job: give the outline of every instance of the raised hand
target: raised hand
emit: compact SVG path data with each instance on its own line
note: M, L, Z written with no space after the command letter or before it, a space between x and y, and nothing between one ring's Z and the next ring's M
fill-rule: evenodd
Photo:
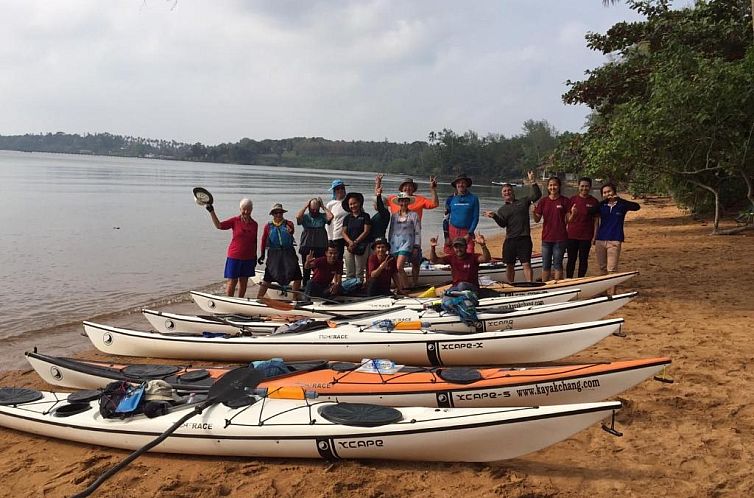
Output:
M375 176L375 187L381 187L384 174L380 173Z
M436 189L437 187L437 180L436 176L430 176L429 179L430 185L430 189Z
M534 176L534 171L528 171L527 174L528 181L531 183L534 181L535 175Z
M480 233L477 233L475 238L475 242L480 245L486 245L486 240L484 236Z
M431 247L436 247L438 242L438 241L437 237L431 237L430 239L430 243Z
M315 252L311 251L307 254L306 259L306 264L309 265L312 263L315 258L314 253Z

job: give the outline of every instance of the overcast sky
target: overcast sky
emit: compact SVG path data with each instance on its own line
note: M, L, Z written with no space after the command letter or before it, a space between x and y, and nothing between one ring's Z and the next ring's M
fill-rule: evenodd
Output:
M623 5L603 7L601 0L500 0L496 1L380 0L221 1L173 0L68 1L0 0L0 135L62 131L70 133L102 132L212 144L250 139L320 136L324 138L403 141L426 140L429 131L449 128L459 132L518 134L525 119L546 119L560 131L581 129L588 109L562 104L566 80L583 79L585 70L605 63L604 57L585 48L585 32L603 32L618 21L638 18Z

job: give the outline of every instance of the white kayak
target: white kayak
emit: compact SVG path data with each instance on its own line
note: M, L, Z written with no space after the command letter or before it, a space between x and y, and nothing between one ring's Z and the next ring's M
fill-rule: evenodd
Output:
M298 316L325 319L335 317L350 317L388 311L398 306L421 310L437 301L437 298L403 297L404 298L384 297L369 298L345 303L313 302L293 302L225 296L191 290L190 295L197 305L204 311L215 314L236 314L265 317L276 316ZM519 307L559 303L574 299L581 293L578 287L565 289L513 295L504 295L479 299L478 309L488 308L511 309ZM156 329L162 331L164 326L153 323ZM183 330L176 327L175 330Z
M142 314L155 330L162 333L193 333L200 334L204 332L231 334L270 334L287 322L259 317L252 317L237 314L201 315L186 315L147 309L142 309Z
M441 264L431 264L427 267L420 268L416 286L428 286L443 285L452 280L452 273L449 265ZM487 263L480 263L478 273L480 279L489 279L495 281L507 281L507 265L499 260ZM534 280L540 279L542 275L542 256L532 258L531 263L532 271ZM515 265L515 280L521 281L524 280L523 268L519 261Z
M558 442L609 416L621 407L620 401L524 408L395 408L314 400L268 399L237 408L216 404L184 422L175 432L150 451L169 453L224 456L345 459L349 458L430 461L486 462L518 457ZM81 403L68 403L68 394L15 389L19 398L34 399L28 392L39 394L35 401L8 403L14 394L3 388L0 392L0 425L11 429L74 442L134 450L152 441L193 409L192 403L173 407L168 413L154 418L138 415L124 419L105 418L100 415L97 400Z
M395 324L402 322L422 322L420 327L435 331L450 332L479 332L538 327L587 321L599 320L616 311L633 299L638 293L634 292L609 297L600 297L582 301L567 301L563 303L524 305L509 309L516 302L510 302L504 307L493 309L478 308L478 321L471 323L464 322L459 316L429 308L422 309L403 307L397 307L390 311L364 316L344 318L344 322L361 326L369 326L387 320ZM255 335L273 333L290 322L270 320L251 319L242 315L212 315L194 316L147 310L141 311L156 331L167 334L176 333L188 333L201 334L206 332L236 335ZM516 301L522 304L531 303L527 295L524 301Z
M366 326L388 321L399 328L401 323L405 326L411 326L415 323L420 323L422 328L440 332L480 332L532 328L599 320L616 311L636 297L637 291L608 297L599 297L581 301L573 301L557 304L521 307L503 312L492 312L479 308L477 315L478 320L473 322L463 320L457 315L433 309L418 310L405 308L366 318L354 318L349 320L350 324Z
M318 357L342 361L360 361L364 358L389 358L398 363L413 365L491 365L544 362L560 359L585 349L620 329L624 319L618 319L518 330L456 334L435 332L426 330L383 330L373 327L365 328L347 324L332 328L328 327L270 335L207 337L195 335L164 334L124 329L84 321L85 333L97 349L105 353L130 356L229 361L247 361L279 357L289 361L302 360Z
M505 295L509 296L527 294L538 294L544 292L550 292L560 290L575 289L579 289L579 299L585 299L594 297L605 292L614 286L619 285L639 274L639 271L631 271L598 276L567 279L557 281L553 280L546 282L541 286L535 287L520 286L501 283L484 286L484 288L497 292L501 295Z

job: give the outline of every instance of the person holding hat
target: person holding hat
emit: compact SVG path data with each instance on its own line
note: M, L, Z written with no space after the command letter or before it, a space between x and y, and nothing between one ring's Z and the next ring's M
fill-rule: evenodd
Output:
M371 217L363 211L363 205L364 197L362 193L351 192L346 195L341 204L344 210L348 209L348 213L343 220L342 237L345 242L344 261L346 269L346 279L357 278L363 283L369 251L369 236L371 228Z
M436 209L439 205L439 201L437 191L437 180L435 176L429 176L431 199L415 194L418 189L417 185L412 178L405 179L399 186L399 192L405 193L414 198L408 205L408 210L412 212L416 212L420 222L422 219L424 209ZM421 240L419 237L415 242L412 252L409 258L412 268L412 285L416 285L419 277L420 267L423 257L421 247ZM392 213L397 213L400 209L400 205L396 202L397 196L393 195L388 197L388 203Z
M343 268L343 261L338 258L338 248L336 242L330 241L325 252L325 255L321 257L315 257L313 250L307 255L304 264L304 271L313 271L312 277L307 284L305 292L308 297L328 297L338 295L341 289L341 285Z
M328 236L326 227L332 222L333 215L322 202L322 198L312 198L296 213L296 222L303 227L299 244L299 253L301 256L302 264L304 264L309 254L313 252L314 258L323 257L328 246ZM302 284L305 287L310 278L311 270L304 265Z
M390 254L390 245L386 239L382 238L376 238L372 244L372 253L368 259L366 289L367 296L387 296L391 295L391 283L394 283L398 293L403 293L403 289L401 281L398 275L398 269L396 265L396 260Z
M449 239L453 241L460 237L464 238L467 243L467 252L473 253L474 249L474 235L479 219L480 206L478 197L473 194L468 190L472 183L471 178L464 174L460 174L450 183L456 190L453 196L448 199L446 206L449 212L448 221L449 221L448 228ZM450 255L454 253L454 249L446 244L444 253Z
M295 296L300 289L302 277L294 247L294 240L293 236L295 228L292 222L284 219L283 215L286 211L280 203L275 203L270 212L273 217L272 221L266 224L264 228L261 243L261 255L258 262L262 265L267 249L267 263L263 279L260 285L257 298L263 298L272 281L286 287L293 280L292 290Z
M343 221L348 212L347 206L343 208L343 201L346 195L346 189L347 185L340 179L336 179L331 182L331 186L329 189L332 193L332 199L326 205L326 209L333 213L333 217L331 223L327 226L328 239L335 242L338 246L339 258L342 260L344 256L345 242L342 235Z
M439 205L439 201L437 191L437 180L435 176L430 176L429 181L430 185L431 199L415 194L418 189L418 185L410 178L405 179L399 186L399 192L405 193L413 198L408 207L409 211L416 212L421 221L424 209L436 209ZM399 211L401 207L393 201L398 195L390 195L387 199L391 213L395 213Z
M433 264L441 263L450 265L451 269L452 286L450 290L458 290L461 288L471 286L475 292L479 290L479 281L478 274L479 264L491 261L491 255L486 245L486 240L482 234L476 234L475 242L482 247L482 254L472 253L467 252L468 243L464 237L457 237L453 240L451 245L453 253L439 258L436 252L437 238L433 237L430 240L431 251L430 252L430 262Z
M227 280L226 291L226 296L233 296L238 285L238 297L244 297L246 292L249 278L255 276L255 267L257 263L257 241L258 223L250 217L254 205L250 199L245 198L240 201L240 215L228 219L221 222L217 216L212 204L207 204L205 207L210 214L212 222L217 229L224 230L232 230L232 238L227 250L227 255L224 276Z
M401 287L404 288L408 286L408 278L404 269L406 261L411 258L417 245L421 242L421 222L416 211L409 211L408 207L414 200L413 196L408 195L406 192L400 192L397 196L393 197L393 201L399 205L399 211L392 214L388 233L389 237L391 252L396 258L396 264Z
M495 212L486 210L483 215L492 219L501 227L506 229L502 253L503 260L506 265L506 276L509 283L513 282L515 278L515 264L517 259L522 263L524 279L529 282L533 281L533 274L531 266L531 258L533 246L530 231L530 205L541 199L542 193L536 181L534 171L528 171L528 178L531 188L530 195L517 199L512 185L508 183L502 185L501 193L504 204Z

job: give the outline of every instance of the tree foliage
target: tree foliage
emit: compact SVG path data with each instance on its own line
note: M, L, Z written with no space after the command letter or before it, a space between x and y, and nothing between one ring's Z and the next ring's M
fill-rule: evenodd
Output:
M244 138L235 143L222 143L218 145L188 144L172 141L114 135L106 133L80 135L63 133L31 134L16 136L0 136L0 149L30 151L75 153L157 158L209 162L377 171L423 175L452 175L462 172L486 179L521 178L526 170L533 169L551 155L559 140L558 132L546 121L527 120L523 125L521 134L508 138L502 135L490 134L481 138L474 130L459 134L449 129L430 132L428 142L395 143L387 141L356 141L330 140L320 137L299 137L276 140L256 140Z
M745 194L754 206L751 187L754 176L754 155L751 150L754 127L754 49L752 42L750 0L720 0L698 1L691 7L673 10L668 0L629 1L630 7L647 17L644 22L615 24L606 34L587 34L587 44L591 48L613 56L614 60L587 73L587 80L568 83L570 88L563 97L566 103L584 103L593 110L586 133L567 137L554 155L558 164L573 171L582 171L632 183L631 188L637 193L663 189L699 211L710 205L714 210L716 231L721 209L741 202Z

